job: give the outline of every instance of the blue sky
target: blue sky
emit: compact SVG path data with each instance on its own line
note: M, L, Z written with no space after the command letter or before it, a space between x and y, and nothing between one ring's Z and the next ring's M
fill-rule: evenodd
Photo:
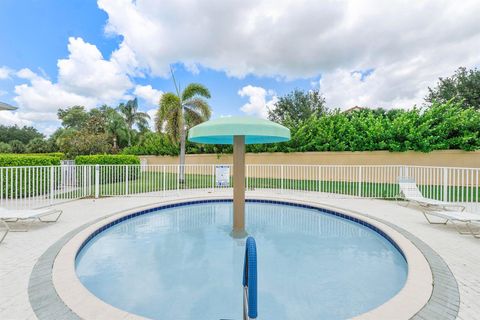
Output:
M369 0L330 2L300 0L293 3L289 0L238 1L214 2L162 0L68 0L1 0L0 6L0 100L19 107L17 112L0 112L0 124L33 125L48 135L59 125L55 118L56 109L82 103L89 109L105 102L113 106L134 96L139 96L141 108L153 115L160 94L174 89L168 70L173 66L177 80L183 85L193 82L204 83L212 92L211 104L214 117L244 114L263 117L279 97L295 89L320 89L325 96L329 107L348 108L355 105L390 108L397 107L408 108L421 103L428 86L433 86L439 76L447 76L460 66L474 67L479 65L480 38L476 19L480 6L473 1L464 3L462 10L453 10L449 1L425 1L420 4L408 5L401 1L392 1L388 6ZM424 17L433 13L439 18L426 21Z
M24 1L2 0L0 5L0 43L8 45L8 50L0 50L0 66L7 66L12 69L17 70L28 68L46 78L56 80L58 71L56 62L60 58L66 58L69 53L67 47L69 37L80 37L85 41L96 45L104 57L108 58L119 45L122 39L121 35L107 35L104 31L108 16L105 12L99 9L95 0L71 0L67 1L53 0ZM182 64L171 61L178 82L183 86L192 82L199 82L205 85L211 90L212 96L210 103L214 112L213 117L245 114L239 109L248 101L248 97L241 97L237 92L242 88L248 85L270 88L277 95L283 95L296 88L310 90L311 82L319 78L315 77L303 79L279 80L274 77L258 77L254 75L249 75L242 78L230 77L223 72L201 67L199 74L194 74L186 70ZM171 77L147 76L145 77L133 77L136 84L149 85L158 90L165 92L175 90ZM9 79L0 80L0 91L4 92L0 99L16 106L14 88L19 83L18 79ZM145 111L153 109L152 104L140 98L140 107ZM58 104L59 109L69 106Z

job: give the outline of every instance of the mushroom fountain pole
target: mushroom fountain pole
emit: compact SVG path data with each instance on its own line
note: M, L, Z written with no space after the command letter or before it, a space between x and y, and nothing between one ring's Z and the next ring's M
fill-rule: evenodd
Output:
M242 237L246 236L245 227L245 136L241 135L234 135L233 156L233 224L232 237Z
M250 117L227 117L207 121L189 129L188 138L191 142L210 144L233 144L234 151L233 158L233 225L231 235L237 238L242 238L246 236L245 225L245 144L252 144L281 142L290 140L290 130L287 128L268 120Z

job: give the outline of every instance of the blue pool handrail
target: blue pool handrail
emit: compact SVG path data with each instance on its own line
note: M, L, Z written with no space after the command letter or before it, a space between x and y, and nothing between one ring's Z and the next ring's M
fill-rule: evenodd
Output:
M247 238L246 243L244 265L243 276L244 298L243 300L244 320L256 319L258 315L257 308L257 260L256 243L254 238L250 236Z

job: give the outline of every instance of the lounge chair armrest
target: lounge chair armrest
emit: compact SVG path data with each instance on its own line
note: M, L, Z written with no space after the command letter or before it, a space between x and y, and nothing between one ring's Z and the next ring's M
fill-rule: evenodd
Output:
M461 212L465 211L466 207L463 205L453 203L451 204L445 204L442 206L445 210L447 207L460 209Z
M41 219L43 218L41 217L37 218L42 222L57 222L62 214L63 214L63 211L60 209L52 209L52 210L42 216L45 217L55 215L56 215L54 219L52 220Z
M0 243L3 242L3 241L7 235L9 233L10 229L7 223L4 221L0 219L0 223L4 225L4 230L0 232L3 232L1 233L0 234Z
M8 223L2 219L0 219L0 224L2 224L5 228L7 231L11 231L10 230Z

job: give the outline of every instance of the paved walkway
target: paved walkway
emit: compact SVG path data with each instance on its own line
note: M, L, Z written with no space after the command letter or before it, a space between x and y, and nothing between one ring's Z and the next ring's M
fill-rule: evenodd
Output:
M178 195L173 194L166 197L136 197L106 198L94 200L90 199L80 200L62 204L55 206L65 211L58 224L35 224L29 232L10 232L0 247L0 319L5 320L37 319L29 303L28 290L29 277L35 263L45 250L68 232L88 222L109 214L129 208L178 199ZM465 320L471 320L480 319L480 240L472 237L459 235L452 226L436 225L429 225L418 210L411 208L405 208L392 201L344 198L329 198L324 195L301 194L289 195L283 195L283 197L294 199L308 198L308 200L356 211L389 221L410 232L425 242L441 255L456 277L460 289L461 303L458 319ZM273 192L250 192L249 195L262 195L274 196ZM201 194L197 193L183 193L183 196Z

